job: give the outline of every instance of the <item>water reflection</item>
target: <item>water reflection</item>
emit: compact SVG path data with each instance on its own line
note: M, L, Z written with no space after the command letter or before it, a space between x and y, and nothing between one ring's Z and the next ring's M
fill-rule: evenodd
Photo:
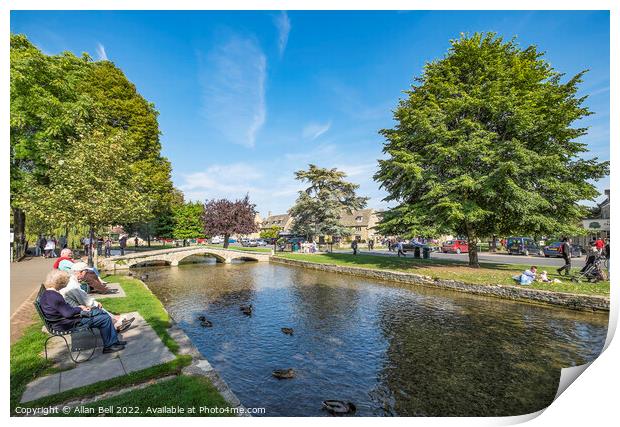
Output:
M148 284L196 345L222 375L246 406L267 408L267 415L310 416L324 415L320 402L325 399L350 400L357 405L359 415L457 416L461 415L515 415L535 411L549 404L555 395L561 368L589 362L600 353L606 334L607 316L575 312L425 288L409 287L346 276L266 263L211 264L149 269ZM279 381L271 376L272 369L295 368L296 379ZM214 323L212 328L202 328L196 317L202 314ZM253 304L253 316L245 316L238 308L244 304ZM294 328L294 334L290 337L280 331L281 326Z

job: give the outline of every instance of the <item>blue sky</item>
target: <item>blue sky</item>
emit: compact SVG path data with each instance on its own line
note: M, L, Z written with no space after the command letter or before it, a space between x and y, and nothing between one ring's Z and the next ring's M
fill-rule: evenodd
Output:
M293 172L313 163L346 171L351 181L360 184L360 195L370 196L369 207L380 208L388 206L381 200L385 195L372 180L383 145L379 129L393 126L392 110L427 61L442 57L449 47L449 41L463 32L494 31L508 38L516 35L521 46L536 44L555 68L568 76L589 68L581 89L593 114L582 122L591 129L584 139L594 156L609 160L609 12L542 12L417 11L405 12L240 12L176 11L58 12L12 11L10 31L26 34L45 53L54 54L67 50L79 54L86 51L95 59L110 59L135 83L140 93L158 108L163 153L173 164L173 182L193 201L217 197L242 197L247 191L261 213L283 213L292 205L301 186L293 177ZM596 184L600 190L610 187L608 178Z

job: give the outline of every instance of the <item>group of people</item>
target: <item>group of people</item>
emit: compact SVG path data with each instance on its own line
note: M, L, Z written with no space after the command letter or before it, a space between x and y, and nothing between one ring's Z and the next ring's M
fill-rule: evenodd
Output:
M49 272L44 283L45 289L39 300L41 309L46 318L51 319L52 327L59 331L67 331L79 326L90 326L99 329L103 344L103 353L110 353L122 350L127 343L119 339L119 334L129 329L135 319L112 314L104 309L102 305L93 297L94 293L109 293L113 292L100 277L98 271L80 260L74 260L72 250L64 249L55 264L53 270Z
M524 285L529 285L535 281L543 283L560 283L562 282L558 279L549 280L547 271L543 271L539 274L536 266L531 266L530 269L526 270L521 274L513 277L519 284Z
M67 240L65 236L61 236L57 239L53 236L47 236L39 235L36 243L34 249L34 256L42 256L48 258L56 258L56 249L62 249L66 248L67 244Z

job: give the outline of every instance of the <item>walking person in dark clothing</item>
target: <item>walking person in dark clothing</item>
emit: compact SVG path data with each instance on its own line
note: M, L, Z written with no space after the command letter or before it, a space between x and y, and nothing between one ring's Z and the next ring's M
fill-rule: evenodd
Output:
M107 236L106 240L105 241L105 257L110 257L111 255L111 251L112 241L110 236Z
M560 248L563 259L564 259L565 265L557 269L558 274L562 274L562 271L566 271L566 275L569 276L571 267L571 240L565 237L562 242Z
M397 251L397 256L400 257L401 255L401 253L404 258L406 255L403 249L403 244L402 240L399 240L397 244L396 243L397 247L398 253Z
M351 248L353 249L353 255L357 255L358 245L358 243L356 239L354 239L351 244Z
M121 235L119 239L120 255L123 256L127 243L127 235Z

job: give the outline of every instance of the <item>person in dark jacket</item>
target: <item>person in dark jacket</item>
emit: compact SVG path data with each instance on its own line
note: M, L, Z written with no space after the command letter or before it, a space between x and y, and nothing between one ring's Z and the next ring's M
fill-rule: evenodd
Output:
M354 239L351 244L351 247L353 251L353 255L357 255L358 245L358 243L356 239Z
M47 276L44 284L46 288L39 300L41 309L46 318L55 319L51 321L53 329L60 331L67 331L72 329L77 326L89 326L98 328L104 345L103 353L110 353L119 351L125 348L126 342L119 340L111 318L108 314L99 309L83 306L78 306L74 307L67 303L59 291L68 285L69 280L69 276L66 272L58 270L52 270Z
M567 276L570 275L571 263L571 240L565 237L562 241L562 243L560 247L562 256L564 260L565 265L557 269L558 275L565 271Z

